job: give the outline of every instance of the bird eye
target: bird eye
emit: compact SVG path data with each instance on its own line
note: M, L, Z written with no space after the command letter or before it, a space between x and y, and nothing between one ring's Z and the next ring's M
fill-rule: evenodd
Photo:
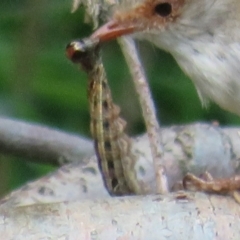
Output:
M159 3L161 4L157 4L154 9L154 12L160 16L162 17L166 17L171 14L172 10L172 8L171 4L167 3Z

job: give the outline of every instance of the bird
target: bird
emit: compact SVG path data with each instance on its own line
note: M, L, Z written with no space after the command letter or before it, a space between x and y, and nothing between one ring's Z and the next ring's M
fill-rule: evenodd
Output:
M146 40L154 44L159 48L168 52L173 56L180 67L193 82L203 105L207 105L210 100L214 102L224 109L240 116L240 0L133 0L127 4L123 2L114 12L109 20L103 25L93 32L91 39L99 39L100 42L108 41L126 35L131 35L137 38Z
M115 39L125 35L130 35L136 38L147 40L155 45L159 48L168 52L173 56L180 67L191 80L195 86L203 106L207 105L209 101L213 101L222 108L228 111L240 116L240 0L130 0L122 0L106 23L93 32L90 38L103 42ZM197 177L190 173L182 181L188 181L200 190L204 190L211 185L211 190L216 190L216 186L220 193L224 184L219 189L219 182L213 179L209 182ZM232 179L224 179L223 183L230 183L228 187L229 192L240 187L236 176ZM240 195L233 191L233 195L236 201L240 204ZM230 185L235 187L231 189Z

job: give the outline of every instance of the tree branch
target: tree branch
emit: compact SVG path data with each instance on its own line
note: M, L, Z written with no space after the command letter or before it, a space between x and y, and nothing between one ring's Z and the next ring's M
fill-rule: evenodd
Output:
M56 155L56 161L63 154L71 152L68 156L73 156L68 158L73 164L66 165L61 168L52 174L38 180L11 194L13 201L22 202L18 198L22 199L21 193L27 204L34 202L65 201L76 199L87 199L101 195L106 196L106 192L102 183L95 156L83 158L83 155L88 153L84 147L79 147L78 143L82 143L82 138L68 134L64 134L53 130L35 125L5 119L1 119L0 122L5 123L4 127L0 126L1 145L8 146L8 153L19 155L20 151L23 157L37 157L41 163L48 163L48 157L52 157L52 148L55 152L60 151L60 154ZM239 129L235 128L222 128L211 125L203 124L191 124L193 125L178 126L162 129L161 133L163 144L163 148L164 154L161 160L166 168L167 175L170 187L172 189L177 182L182 180L183 176L188 172L198 175L207 171L211 173L214 178L218 178L229 177L239 173L240 146ZM143 185L145 190L142 194L152 194L156 192L155 187L155 176L152 161L151 152L147 135L133 139L132 153L135 157L135 162L130 163L137 174L139 183ZM45 151L46 160L40 153ZM26 196L32 196L29 203ZM53 144L53 148L49 147ZM24 194L20 192L24 190Z
M37 162L57 165L69 162L79 161L85 157L93 154L93 149L92 142L82 137L81 138L75 135L71 134L72 135L56 130L55 130L35 124L26 123L21 121L16 120L12 120L4 118L0 118L0 152L30 159Z
M165 195L138 197L128 197L101 199L89 201L67 202L19 207L0 207L0 231L3 239L23 239L67 239L71 240L80 239L146 239L239 239L240 233L239 225L240 221L239 217L240 211L239 206L232 199L225 197L204 195L200 193L175 194Z
M218 239L229 239L233 236L240 237L238 217L233 217L239 215L239 206L231 198L224 196L207 195L199 193L192 194L186 193L175 193L170 195L141 197L110 198L104 188L95 157L81 159L81 152L77 151L76 157L79 161L63 166L56 171L13 192L0 201L0 217L2 221L0 232L5 239L12 239L15 235L20 239L37 239L45 238L46 236L58 239L62 236L67 236L71 239L85 239L90 235L96 235L101 239L108 239L108 235L113 233L109 239L114 239L118 236L130 237L132 232L132 239L152 239L156 236L161 236L161 240L169 236L183 236L183 239L196 239L200 236L205 240L207 235L218 236ZM162 129L164 155L162 160L166 167L169 181L172 187L188 171L198 174L207 170L215 177L225 177L239 173L240 140L238 128L221 128L216 126L204 124L194 124L184 126L178 126ZM137 161L133 167L137 170L140 182L148 187L149 193L155 193L154 182L155 178L151 157L151 153L147 136L144 135L133 140L133 152L136 156ZM40 129L37 125L30 125L4 119L5 123L10 121L10 125L5 124L5 128L0 128L0 137L5 132L5 139L19 139L15 143L22 145L21 140L32 145L32 132L36 141L44 142L48 136L39 132L42 137L37 138L35 128ZM51 135L51 142L64 148L59 138L59 133ZM77 140L66 144L78 147L76 144L80 138L66 134L66 139ZM45 130L52 134L51 129L39 127ZM23 128L16 126L22 126L31 131L22 131ZM14 131L18 138L13 137ZM40 143L35 145L43 147Z

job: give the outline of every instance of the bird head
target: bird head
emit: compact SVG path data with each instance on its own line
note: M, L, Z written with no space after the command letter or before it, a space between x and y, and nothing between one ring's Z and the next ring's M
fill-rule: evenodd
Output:
M118 37L129 34L133 34L141 38L149 38L156 42L163 42L167 43L172 37L176 36L180 38L186 36L187 38L204 33L210 33L216 30L216 29L226 17L226 11L232 7L230 6L226 7L227 2L232 0L135 0L124 2L127 0L123 0L114 13L111 19L104 25L95 31L92 36L93 38L97 38L101 41L105 41L117 38Z

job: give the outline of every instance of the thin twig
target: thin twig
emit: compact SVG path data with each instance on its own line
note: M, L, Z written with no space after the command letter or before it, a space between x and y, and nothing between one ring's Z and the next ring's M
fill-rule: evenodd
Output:
M157 193L163 194L168 192L168 183L165 168L162 163L161 158L163 154L161 139L160 128L156 116L155 108L152 99L147 80L140 61L135 45L134 41L129 37L124 37L118 40L120 44L130 70L140 102L146 126L150 144L151 152L152 152L154 168L155 168Z

